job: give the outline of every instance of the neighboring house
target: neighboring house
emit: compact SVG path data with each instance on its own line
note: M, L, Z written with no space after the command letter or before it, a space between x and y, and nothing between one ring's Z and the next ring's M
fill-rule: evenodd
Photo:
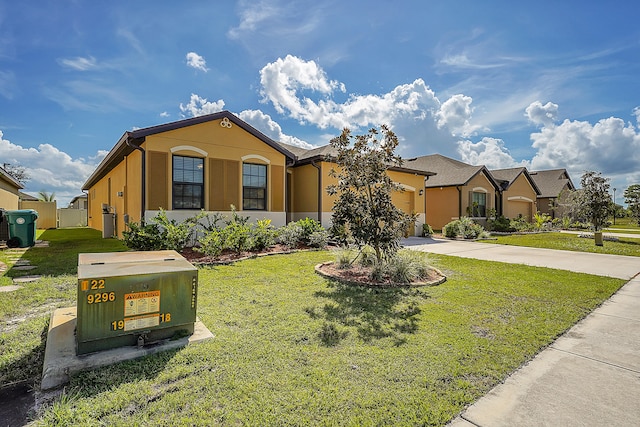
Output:
M16 210L19 208L20 190L24 188L22 184L14 178L0 166L0 208L7 210Z
M233 204L241 215L248 216L253 220L269 218L274 226L283 226L289 221L310 217L319 220L326 227L331 226L331 215L334 199L327 194L326 187L336 181L328 175L335 165L330 146L309 150L277 143L231 113L223 112L183 120L124 133L120 139L83 186L83 190L88 192L88 226L103 231L112 224L115 216L115 235L120 236L127 222L155 217L162 208L170 219L182 220L195 215L201 211L228 213ZM419 233L425 216L424 182L431 172L406 168L391 168L388 175L405 190L392 195L394 203L407 213L416 213L418 217L415 230L409 230L410 234Z
M87 209L88 205L88 199L86 194L82 194L84 195L75 196L71 201L69 204L68 208L73 209Z
M430 176L425 182L426 222L435 229L441 229L448 223L463 216L471 217L478 222L485 225L488 211L496 208L497 197L500 187L489 171L485 166L474 166L437 154L405 160L403 166L412 169L435 172L436 176Z
M33 196L29 194L23 192L19 192L19 198L20 202L35 202L39 201L38 197Z
M566 169L555 169L553 170L533 171L529 173L536 184L540 192L538 196L538 211L548 214L553 218L562 218L563 214L562 202L562 198L568 191L572 191L576 189Z
M524 218L528 222L532 222L534 214L538 212L537 205L537 198L539 194L539 190L525 167L521 167L515 168L492 170L490 171L495 180L500 184L500 192L498 200L497 214L512 219L520 217Z
M147 220L157 215L160 209L166 210L170 218L181 220L194 215L202 210L212 212L229 212L233 204L241 214L255 219L271 219L274 227L286 224L286 199L287 167L295 163L295 155L228 111L201 116L124 133L120 139L81 188L88 193L88 226L103 231L103 221L112 221L115 214L115 236L121 235L127 221Z
M329 196L327 192L327 186L337 184L337 179L330 176L330 170L339 168L335 162L338 153L329 145L307 150L297 147L280 144L296 155L296 163L288 169L288 220L295 221L307 217L317 219L325 227L330 227L333 207L336 197ZM425 206L424 185L426 180L435 173L421 169L415 169L404 166L400 167L389 167L388 172L389 177L403 189L392 193L393 204L405 213L417 215L413 230L408 230L408 234L415 235L420 235L425 219Z

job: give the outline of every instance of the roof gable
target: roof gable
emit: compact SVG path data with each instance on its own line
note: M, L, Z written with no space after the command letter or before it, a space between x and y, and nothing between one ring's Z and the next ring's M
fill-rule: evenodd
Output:
M0 167L0 178L16 188L17 189L23 189L24 187L20 182L7 172L4 168Z
M428 170L436 173L436 175L429 178L424 187L430 188L437 187L460 186L466 185L470 181L479 174L485 174L490 183L497 189L498 184L485 166L475 166L437 154L423 156L408 160L404 163L408 167L420 170Z
M500 184L503 190L509 189L517 180L520 176L524 176L524 177L528 182L536 193L536 194L540 194L540 191L536 183L531 176L525 167L519 167L515 168L499 169L489 171Z
M554 170L531 171L530 175L532 179L536 184L540 190L539 197L550 198L557 197L563 189L576 190L570 178L566 169L553 169Z
M241 128L274 149L293 161L296 157L294 153L245 122L229 111L221 111L221 112L200 116L130 131L125 132L96 169L83 185L82 189L87 190L121 162L124 158L142 145L146 137L157 134L200 124L216 120L225 119Z

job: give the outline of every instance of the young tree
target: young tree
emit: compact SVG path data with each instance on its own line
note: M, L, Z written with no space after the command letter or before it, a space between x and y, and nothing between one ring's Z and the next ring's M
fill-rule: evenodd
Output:
M628 187L624 192L625 203L627 203L629 212L634 220L640 225L640 184L633 184Z
M17 165L13 165L8 163L4 163L3 168L8 174L20 183L24 185L30 178L24 167Z
M602 177L600 172L586 171L581 178L582 194L580 198L580 210L586 219L590 220L595 232L601 231L607 224L610 213L612 199L609 193L610 184L609 183L609 178Z
M401 187L393 182L386 172L389 167L402 165L402 159L394 153L398 143L397 137L386 125L382 125L379 131L375 128L370 129L367 134L354 136L348 128L344 129L340 136L331 140L330 145L337 150L336 162L339 168L331 170L330 176L337 178L338 184L329 186L327 190L329 194L338 196L333 206L333 225L340 227L344 227L351 235L359 247L369 245L374 249L378 262L393 256L400 247L400 239L409 225L415 218L403 212L393 204L391 196L393 191L403 191Z

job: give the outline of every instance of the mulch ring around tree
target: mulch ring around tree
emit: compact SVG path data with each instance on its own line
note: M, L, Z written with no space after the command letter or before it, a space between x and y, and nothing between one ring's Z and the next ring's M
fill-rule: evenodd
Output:
M420 280L409 283L399 283L388 280L378 281L374 281L371 277L371 267L355 266L345 269L338 268L334 262L325 262L315 266L316 273L326 278L334 280L344 284L349 285L368 287L390 288L395 287L417 287L436 286L446 282L446 276L436 268L431 267L426 277L419 278Z

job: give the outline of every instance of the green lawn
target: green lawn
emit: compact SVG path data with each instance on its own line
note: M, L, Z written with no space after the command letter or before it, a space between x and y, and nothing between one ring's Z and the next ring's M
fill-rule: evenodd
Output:
M331 253L324 251L272 256L199 270L199 316L216 337L211 340L182 349L75 375L62 398L39 415L37 425L443 425L616 291L624 282L620 280L534 267L507 265L460 258L430 256L431 261L449 277L446 283L432 288L375 290L343 286L314 274L313 265L333 258ZM0 312L0 384L16 379L15 370L27 372L19 379L39 377L49 307L74 304L76 277L67 273L27 284L21 293L0 293L0 307L15 299L12 310ZM30 320L16 321L26 313L34 313ZM32 294L44 296L28 300Z
M56 230L38 230L36 237L49 242L49 247L41 248L37 247L5 250L0 252L0 260L10 267L0 279L0 286L13 285L13 278L30 275L39 275L43 277L35 282L23 284L21 289L13 292L0 292L0 385L23 380L35 379L41 375L47 329L50 315L55 308L76 305L77 267L77 254L84 252L107 252L127 250L119 240L101 238L101 233L95 230L79 228ZM35 269L26 271L13 268L16 259L28 260Z
M620 255L635 256L640 256L640 239L630 238L619 238L619 242L604 241L603 246L596 246L593 238L581 238L574 234L554 232L546 233L516 235L500 236L492 240L485 240L482 242L519 246L535 247L552 249Z

